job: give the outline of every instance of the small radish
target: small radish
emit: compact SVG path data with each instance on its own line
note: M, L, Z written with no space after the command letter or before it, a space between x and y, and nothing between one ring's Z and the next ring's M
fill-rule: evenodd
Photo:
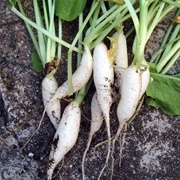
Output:
M119 131L121 131L125 124L131 117L134 113L138 104L140 95L141 87L141 73L140 69L132 65L133 66L129 66L128 68L125 72L123 76L122 82L121 93L121 98L118 105L117 110L117 114L119 122Z
M106 159L106 162L102 170L101 171L98 179L100 178L108 162L110 154L111 144L111 140L110 123L110 119L109 115L110 111L110 108L112 104L112 96L111 98L112 92L112 85L114 82L114 73L112 64L108 56L108 51L106 46L104 43L100 43L95 47L93 55L94 62L93 65L93 76L97 94L97 98L99 106L101 110L106 123L108 138L108 151Z
M123 128L127 125L127 121L134 115L139 102L139 101L146 90L149 82L150 76L149 69L147 65L148 64L144 65L143 64L138 67L137 67L133 65L129 66L123 75L122 80L122 84L120 89L121 91L121 98L118 105L117 110L117 114L119 122L119 126L116 134L112 144L112 168L111 166L112 172L113 172L114 166L114 160L113 153L116 141L120 135L121 132ZM121 160L122 149L121 147L120 150L120 158ZM111 174L111 180L112 178L112 174L114 173Z
M122 82L121 93L121 98L118 105L117 110L117 114L119 122L119 128L117 133L116 136L120 136L119 135L122 129L128 120L133 116L135 112L140 99L146 90L149 82L150 76L149 70L148 66L142 65L141 65L137 67L134 65L132 65L128 67L123 76Z
M90 51L88 47L86 46L85 45L85 50L83 54L81 62L79 66L75 72L73 73L72 77L73 93L74 93L80 90L89 80L91 76L93 67L93 59ZM49 102L46 106L44 111L51 105L56 102L65 97L68 95L68 81L65 81L56 91ZM41 120L43 117L42 115L42 117Z
M80 90L88 81L92 73L93 65L93 60L91 54L91 53L88 47L85 47L85 51L84 51L80 65L77 69L73 74L72 77L73 93L74 93ZM52 99L61 99L67 96L68 94L68 81L65 81L57 90L55 94Z
M91 103L91 124L89 136L87 145L83 155L82 164L82 172L83 180L85 180L85 172L84 165L85 159L87 152L88 151L94 134L101 128L103 121L102 111L101 110L97 101L97 97L96 92L93 96Z
M49 74L43 79L42 84L42 94L44 106L45 108L47 104L48 104L50 100L53 96L58 88L58 85L56 80L53 75ZM46 110L46 112L51 122L57 130L58 124L59 126L60 116L60 110L61 112L60 101L57 99L55 100L49 104Z
M122 29L113 34L112 39L113 37L116 41L116 47L117 45L116 52L116 57L114 61L115 66L114 69L116 78L115 81L114 85L114 89L117 88L119 90L118 93L116 91L112 91L114 92L113 95L115 96L115 100L118 99L120 99L122 82L123 76L125 72L128 67L128 62L127 45L126 38L122 30ZM112 142L112 171L113 173L114 165L114 159L113 154L115 146L115 143L118 137L118 136L114 138ZM112 180L112 175L111 178Z
M91 125L90 130L91 128L89 136L91 137L101 128L103 121L102 111L101 110L98 103L97 98L97 94L95 93L92 99L91 106Z
M117 41L117 51L115 61L114 60L115 67L114 69L116 77L118 82L117 81L117 86L120 88L122 81L122 77L124 73L128 66L128 62L127 45L126 38L122 30L119 31L114 33L112 37L113 38Z
M132 65L128 67L124 73L122 79L122 83L120 88L120 92L121 96L120 100L118 104L117 110L117 114L119 123L119 126L117 131L115 137L112 142L112 155L111 153L112 159L112 168L111 166L112 171L113 172L114 167L114 159L113 154L116 140L118 139L123 128L126 124L128 120L132 117L135 112L136 108L138 104L140 95L141 87L141 73L140 68L133 65ZM111 176L111 180L112 178L113 173L112 173ZM120 151L120 157L121 155L121 149Z
M58 163L62 160L67 152L73 147L76 142L78 136L80 125L81 115L81 111L78 103L74 101L73 100L65 109L63 115L57 130L54 137L49 158L49 164L47 173L48 179L49 180L51 180L53 172Z

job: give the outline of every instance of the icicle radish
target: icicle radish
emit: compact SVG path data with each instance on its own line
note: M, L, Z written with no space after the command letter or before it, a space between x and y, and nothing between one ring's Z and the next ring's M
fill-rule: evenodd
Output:
M115 66L114 68L116 79L115 78L114 88L116 88L117 87L119 91L116 94L114 93L116 96L117 98L115 99L120 99L121 88L122 84L123 75L128 67L128 60L127 47L126 38L122 30L122 29L113 34L112 38L114 38L117 42L117 50L116 57L114 62ZM119 136L115 136L115 137L112 142L112 155L111 153L112 161L112 168L111 166L112 172L113 172L114 166L114 159L113 154L115 146L115 143L118 137ZM112 174L114 173L111 174L111 180L112 178Z
M111 43L114 43L115 49L114 51L116 51L115 54L116 55L114 60L114 64L115 80L113 88L113 94L112 92L113 100L113 101L119 99L120 97L120 91L122 80L123 73L124 73L128 66L128 62L127 47L126 38L122 30L121 29L119 30L113 34L112 39L114 39L115 43L112 40Z
M103 122L103 119L102 112L99 106L97 99L97 94L95 93L92 99L91 106L91 121L90 134L88 135L92 136L100 129Z
M73 93L76 92L82 88L88 81L92 73L93 60L91 54L91 53L88 47L85 47L85 51L84 51L80 65L77 70L73 73L72 78L73 89ZM61 99L67 96L68 94L68 81L65 81L57 90L54 96L53 95L53 99Z
M86 46L85 45L85 50L83 54L81 62L79 66L75 72L74 72L72 76L73 92L74 93L80 90L88 81L89 80L92 73L93 65L93 61L91 53L88 47ZM56 91L54 95L52 97L48 104L46 105L45 110L50 106L51 106L51 104L55 103L59 100L67 96L68 94L68 81L65 81Z
M146 90L146 89L148 85L150 76L149 69L146 65L146 67L141 65L142 66L137 67L133 65L132 65L128 67L123 76L122 82L121 93L121 98L118 105L117 109L117 113L118 119L120 124L119 131L121 131L126 122L132 117L136 110L136 108L140 99Z
M112 168L111 166L112 172L113 172L114 166L114 161L113 152L115 147L115 143L117 139L118 139L123 128L126 124L128 120L132 117L135 111L138 104L140 95L141 87L141 75L140 68L133 65L132 65L128 67L124 73L122 78L122 82L120 90L121 97L117 108L117 115L119 122L119 126L116 134L112 144ZM114 173L111 174L111 180L112 178L112 174ZM121 152L120 155L121 157Z
M121 94L121 98L118 105L117 110L117 114L119 122L119 126L116 134L114 140L113 138L112 151L112 168L111 166L112 172L113 172L114 166L114 160L113 153L115 145L115 143L118 138L119 137L122 130L125 126L128 120L134 115L139 102L139 101L146 90L149 82L150 76L149 68L148 67L146 61L145 64L143 64L137 67L133 65L129 66L123 75L122 79ZM122 150L122 146L120 149L120 160L121 158ZM112 174L114 173L111 174L111 180L112 178Z
M114 63L115 63L115 67L114 69L117 80L117 86L120 88L122 82L122 78L123 74L127 68L128 66L128 62L127 47L126 38L122 30L119 31L114 33L112 37L113 38L117 41L117 50L116 57Z
M117 110L117 114L119 121L119 128L122 129L124 125L131 117L134 113L135 111L139 100L141 88L141 74L140 69L135 67L136 66L130 66L125 72L123 76L122 82L121 93L121 98L118 105Z
M51 180L53 172L56 166L64 157L67 152L73 147L76 142L78 136L80 124L81 116L81 111L79 105L79 104L74 101L73 101L66 107L59 125L54 137L51 149L49 160L49 165L47 173L48 179L49 180Z
M42 82L42 93L44 106L46 106L49 102L52 97L55 93L58 88L58 85L56 80L53 75L46 75ZM60 117L60 113L61 109L59 100L57 99L52 102L50 102L50 106L49 104L46 110L48 116L51 122L57 130L58 124L59 126Z
M93 74L95 86L96 87L97 97L98 103L103 114L103 116L105 120L107 128L108 140L108 151L105 165L102 170L99 176L99 179L108 162L110 153L111 143L110 121L109 112L110 114L110 109L112 102L112 96L111 98L112 92L112 85L114 82L114 73L112 64L109 59L108 55L108 51L106 46L102 42L95 47L93 55L94 62L93 67Z
M85 180L85 172L84 165L85 159L87 152L88 151L94 134L101 128L103 120L102 112L97 101L97 97L96 92L93 96L91 103L91 124L89 136L87 146L84 152L82 162L82 172L83 180Z

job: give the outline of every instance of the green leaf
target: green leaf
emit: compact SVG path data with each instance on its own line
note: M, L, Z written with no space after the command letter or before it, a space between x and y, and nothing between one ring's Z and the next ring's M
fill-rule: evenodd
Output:
M151 77L153 78L153 81L149 83L149 85L146 91L146 93L148 97L146 101L147 104L156 108L160 108L163 112L169 115L180 115L180 74L174 75L164 75L156 73L151 73Z
M33 67L33 69L37 72L42 72L43 70L43 66L41 62L40 58L36 51L34 51L31 55L31 59Z
M87 0L56 0L55 9L56 16L57 16L61 19L65 20L66 21L71 21L78 17L79 14L83 11Z

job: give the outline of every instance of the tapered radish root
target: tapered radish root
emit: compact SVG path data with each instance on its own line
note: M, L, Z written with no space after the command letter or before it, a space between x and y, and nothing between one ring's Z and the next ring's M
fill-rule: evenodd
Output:
M51 180L53 172L56 166L64 157L67 152L73 147L76 142L78 136L80 124L81 116L81 111L79 105L79 104L74 101L73 101L66 107L59 125L55 135L53 141L49 158L49 165L47 173L48 179L49 180Z
M111 170L112 168L111 180L112 178L112 177L114 166L114 161L113 152L115 147L115 143L117 139L118 139L123 128L126 124L128 120L132 117L135 111L138 104L140 95L141 87L141 73L140 68L132 65L128 67L124 73L122 78L122 82L120 90L121 98L118 104L117 110L117 114L119 122L119 126L116 134L114 140L113 138L112 147L112 165ZM120 152L121 152L121 148L120 147ZM121 157L121 153L120 154Z
M112 102L112 96L111 98L112 92L112 85L114 82L114 73L112 64L109 59L108 55L108 51L106 46L102 43L101 43L95 47L93 55L94 60L93 69L94 82L95 84L97 95L98 104L99 104L101 110L106 123L108 138L108 151L105 165L101 171L99 177L100 178L108 162L110 154L111 142L110 121L109 112L110 114L110 109Z
M84 51L80 65L77 70L73 73L72 77L73 93L74 93L80 90L88 81L92 73L93 65L93 61L91 53L88 47L85 47L85 51ZM61 99L67 96L68 94L68 81L65 81L57 90L54 96L53 95L53 99Z
M89 80L92 73L93 65L93 61L91 53L88 47L85 47L85 51L84 51L80 65L76 71L74 72L72 76L73 92L74 93L80 90L88 81ZM60 99L61 99L67 96L68 94L68 81L65 81L56 91L54 95L52 97L48 104L46 105L45 110L49 108L55 103L58 102L60 103Z
M117 114L119 122L119 130L121 131L125 124L131 117L134 113L135 111L139 100L141 88L141 73L140 69L135 67L136 66L130 66L125 72L122 81L121 94L121 98L118 105L117 110Z
M112 37L117 41L117 50L116 57L114 63L115 65L114 70L116 78L115 81L114 88L118 88L119 89L118 93L115 94L117 98L115 99L120 99L122 82L123 76L125 72L128 67L128 60L127 47L126 38L122 30L118 30L120 31L115 32ZM111 155L112 159L112 163L111 167L112 171L111 178L112 180L112 176L114 167L114 158L113 154L115 146L115 143L118 137L115 137L112 142L112 153Z
M101 128L103 121L102 111L101 110L98 103L97 98L97 94L95 93L92 99L91 106L91 121L90 134L88 135L92 136Z
M58 88L58 85L56 80L53 75L49 75L51 74L47 75L46 76L42 82L42 93L44 106L46 107L46 105L50 102L50 103L47 108L46 111L47 114L51 122L57 130L58 125L59 125L61 109L60 105L60 101L57 99L52 102L51 103L50 100L53 96Z
M84 167L85 159L87 152L88 151L94 134L101 128L103 120L102 112L97 101L97 97L96 92L93 96L91 103L91 124L89 136L87 145L83 155L82 164L82 172L83 180L85 180L85 171Z
M128 67L128 62L127 45L126 38L122 30L118 30L120 31L115 32L112 37L116 42L117 43L115 43L117 47L116 48L116 55L114 60L114 64L115 80L113 88L113 99L117 101L120 97L120 92L122 81L122 77L125 71Z
M48 176L48 180L49 180L53 177L52 176L54 169L58 163L62 160L65 155L74 145L77 139L80 123L80 117L81 115L79 105L82 101L78 97L76 102L76 99L72 102L66 107L54 138L50 154L49 163L49 167L47 172ZM88 81L92 73L93 60L90 51L88 47L85 47L85 51L83 54L82 59L80 65L77 70L73 73L72 78L73 92L79 91ZM59 99L66 97L68 94L68 81L67 81L62 85L60 86L51 100L52 102Z
M127 45L126 38L122 30L118 31L120 32L115 32L112 37L117 41L117 51L115 61L114 60L115 67L114 69L117 80L117 86L120 88L122 82L122 78L123 74L127 68L128 66L128 60L127 49Z
M139 101L146 90L149 82L150 76L149 70L148 66L144 65L139 66L137 67L133 65L132 65L128 67L128 68L125 72L122 79L121 96L117 109L117 114L119 122L119 127L114 140L113 143L114 145L114 142L119 136L124 126L127 122L134 114L138 105Z

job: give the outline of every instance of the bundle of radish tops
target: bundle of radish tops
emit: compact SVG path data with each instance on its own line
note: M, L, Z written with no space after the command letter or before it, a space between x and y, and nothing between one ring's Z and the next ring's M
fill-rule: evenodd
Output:
M126 125L134 118L145 99L147 104L159 108L165 113L171 115L180 115L180 105L177 101L180 97L179 93L180 87L180 74L172 75L167 74L170 69L177 60L180 54L180 34L179 36L180 28L180 0L170 1L172 0L113 0L93 0L90 6L86 6L86 0L55 0L41 1L33 0L35 22L28 18L23 9L23 1L19 1L11 0L10 3L12 11L23 19L34 44L36 51L32 55L32 61L34 69L39 72L43 71L45 76L42 82L42 92L44 105L45 109L43 115L46 112L50 120L56 129L49 158L49 163L47 173L48 180L52 178L53 172L58 163L63 159L66 154L74 145L78 137L81 119L81 105L93 81L96 89L92 99L91 106L91 124L88 143L82 159L82 176L85 180L85 169L84 167L85 157L90 145L93 136L100 128L103 122L107 125L107 152L106 161L99 175L99 180L111 158L112 166L112 175L114 162L113 153L115 144ZM168 13L174 11L173 17L169 20L170 24L161 46L148 63L144 56L146 44L154 29L162 19L166 17ZM61 61L61 46L67 47L68 66L67 70L68 75L67 80L59 88L57 82L54 76ZM69 43L64 41L62 35L63 28L62 21L72 21L78 17L79 29L73 41ZM115 101L118 104L116 109L119 126L117 133L112 135L110 129L110 108ZM132 51L134 58L130 65L128 60L126 40L132 32L135 34ZM61 116L61 99L68 96L74 97ZM72 70L72 54L77 52L77 69L73 74ZM124 22L133 20L133 25L131 29L124 34L123 27ZM160 91L164 89L165 87L166 91ZM118 92L114 90L118 88ZM34 33L36 29L36 36Z

